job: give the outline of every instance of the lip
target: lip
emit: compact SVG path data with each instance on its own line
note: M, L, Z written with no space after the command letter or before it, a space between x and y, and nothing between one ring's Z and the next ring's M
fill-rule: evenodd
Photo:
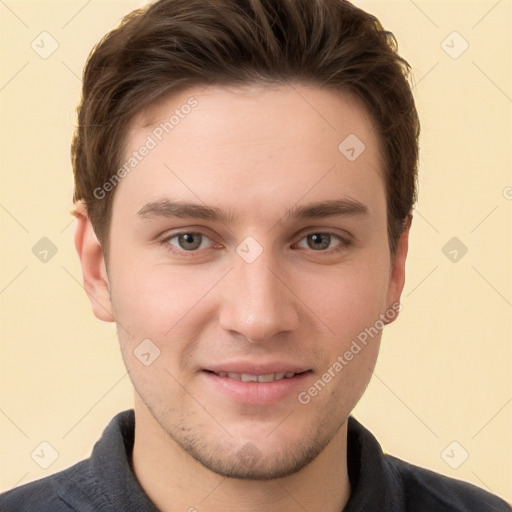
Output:
M311 369L305 366L299 365L295 363L281 362L264 363L258 364L253 362L243 361L234 361L223 363L210 365L203 370L218 373L224 372L228 373L232 373L256 375L265 375L273 373L302 373Z
M311 370L289 365L260 365L222 365L215 369L204 370L200 372L205 381L205 385L227 397L235 403L246 405L268 405L277 403L292 395L295 397L300 390L304 388L304 381L311 375ZM235 373L244 373L252 375L264 375L272 373L297 373L292 377L270 382L247 382L217 375L218 372Z

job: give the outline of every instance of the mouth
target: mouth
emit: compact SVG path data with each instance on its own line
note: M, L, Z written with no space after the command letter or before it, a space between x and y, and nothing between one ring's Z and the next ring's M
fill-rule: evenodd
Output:
M287 368L291 371L282 371L286 368L278 368L273 371L266 369L246 368L243 372L241 368L236 372L234 367L229 371L217 367L214 371L204 369L201 373L209 389L214 390L227 398L232 403L257 406L276 404L284 400L293 400L297 393L306 386L312 370L295 369Z
M259 375L249 374L245 373L225 372L215 372L206 370L210 373L212 373L220 377L232 379L244 382L253 382L268 383L278 381L285 379L289 379L293 378L298 375L309 372L309 370L302 372L286 372L271 373Z

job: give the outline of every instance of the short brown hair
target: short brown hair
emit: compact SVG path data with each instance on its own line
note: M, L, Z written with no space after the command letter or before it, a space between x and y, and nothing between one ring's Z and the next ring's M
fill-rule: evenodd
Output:
M337 91L349 91L363 101L376 125L383 151L386 186L389 247L392 255L416 200L419 122L409 81L409 64L397 54L396 40L392 33L385 31L378 19L344 0L161 0L126 16L119 27L107 34L92 51L84 70L82 102L78 109L78 124L72 144L72 154L75 182L74 201L83 200L93 227L107 257L108 236L114 191L99 199L94 191L101 188L121 165L130 121L152 103L172 91L196 85L284 84L290 81L311 84Z

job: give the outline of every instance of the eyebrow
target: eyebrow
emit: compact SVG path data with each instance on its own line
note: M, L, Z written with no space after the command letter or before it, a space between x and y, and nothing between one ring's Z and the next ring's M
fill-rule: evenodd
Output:
M217 221L227 224L232 222L242 215L235 210L224 211L216 207L178 201L172 201L166 198L150 202L144 205L136 214L142 219L149 220L157 218L188 218ZM337 216L361 216L368 215L369 211L368 207L359 201L347 198L314 202L290 208L283 217L287 220L292 219L316 219Z

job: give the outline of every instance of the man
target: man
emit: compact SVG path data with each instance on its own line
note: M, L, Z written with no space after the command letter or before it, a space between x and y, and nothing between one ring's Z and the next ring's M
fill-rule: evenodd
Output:
M14 511L310 511L511 511L504 501L472 485L444 477L384 454L373 435L350 415L372 377L383 327L399 314L417 169L419 122L407 78L408 66L397 54L393 38L375 18L343 0L162 0L129 16L92 53L85 71L78 127L73 144L75 183L76 245L83 271L84 285L97 318L117 325L122 354L135 390L135 410L117 414L95 446L91 458L57 474L7 492L0 497L1 510Z

